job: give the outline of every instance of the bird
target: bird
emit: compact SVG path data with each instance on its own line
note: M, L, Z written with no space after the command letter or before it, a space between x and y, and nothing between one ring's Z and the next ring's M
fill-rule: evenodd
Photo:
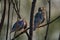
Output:
M42 7L39 7L38 11L35 16L34 21L34 26L33 30L36 30L37 27L44 22L45 19L42 11L44 11L40 8Z
M14 24L11 30L11 33L15 31L20 31L21 29L25 29L27 27L27 23L26 20L21 19L16 22Z

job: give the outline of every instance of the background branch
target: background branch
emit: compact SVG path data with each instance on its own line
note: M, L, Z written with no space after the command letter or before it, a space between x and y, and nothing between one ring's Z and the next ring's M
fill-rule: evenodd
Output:
M48 17L47 20L48 18L47 23L51 22L50 21L51 11L51 0L48 0L49 8L49 15L46 16ZM48 32L49 28L49 24L48 24L46 29L45 40L47 40Z
M5 14L6 10L6 0L4 0L4 8L1 20L0 28L0 32L1 32L3 25L5 17L6 12Z
M22 19L21 18L21 17L19 13L19 9L18 11L15 7L15 2L14 4L13 0L11 0L13 5L13 7L15 10L17 14L18 18Z
M7 24L7 29L6 36L6 40L8 40L8 34L9 24L10 12L10 4L11 4L10 0L8 0L8 13Z

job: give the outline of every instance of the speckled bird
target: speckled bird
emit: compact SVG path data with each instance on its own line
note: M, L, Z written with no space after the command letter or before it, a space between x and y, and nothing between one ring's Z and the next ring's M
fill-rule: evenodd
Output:
M25 29L27 26L27 22L25 20L21 19L15 23L12 28L11 32L18 31L22 30L20 29Z
M38 11L35 16L34 21L34 29L35 31L37 27L44 22L44 18L45 19L42 11L44 11L40 8L39 7Z

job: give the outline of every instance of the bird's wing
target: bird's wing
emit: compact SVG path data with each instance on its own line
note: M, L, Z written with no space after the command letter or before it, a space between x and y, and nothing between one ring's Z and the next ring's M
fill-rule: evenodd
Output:
M21 30L24 26L24 22L23 21L19 21L18 24L18 29Z
M15 23L12 28L11 32L14 32L16 29L16 23Z
M34 21L34 31L36 28L36 26L37 28L40 23L39 18L36 17Z

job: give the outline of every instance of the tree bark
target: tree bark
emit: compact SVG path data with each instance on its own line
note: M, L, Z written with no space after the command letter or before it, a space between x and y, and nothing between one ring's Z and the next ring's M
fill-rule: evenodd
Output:
M30 17L30 28L29 32L30 38L29 36L28 40L32 40L33 34L33 16L35 7L36 1L37 0L33 0L32 5Z

